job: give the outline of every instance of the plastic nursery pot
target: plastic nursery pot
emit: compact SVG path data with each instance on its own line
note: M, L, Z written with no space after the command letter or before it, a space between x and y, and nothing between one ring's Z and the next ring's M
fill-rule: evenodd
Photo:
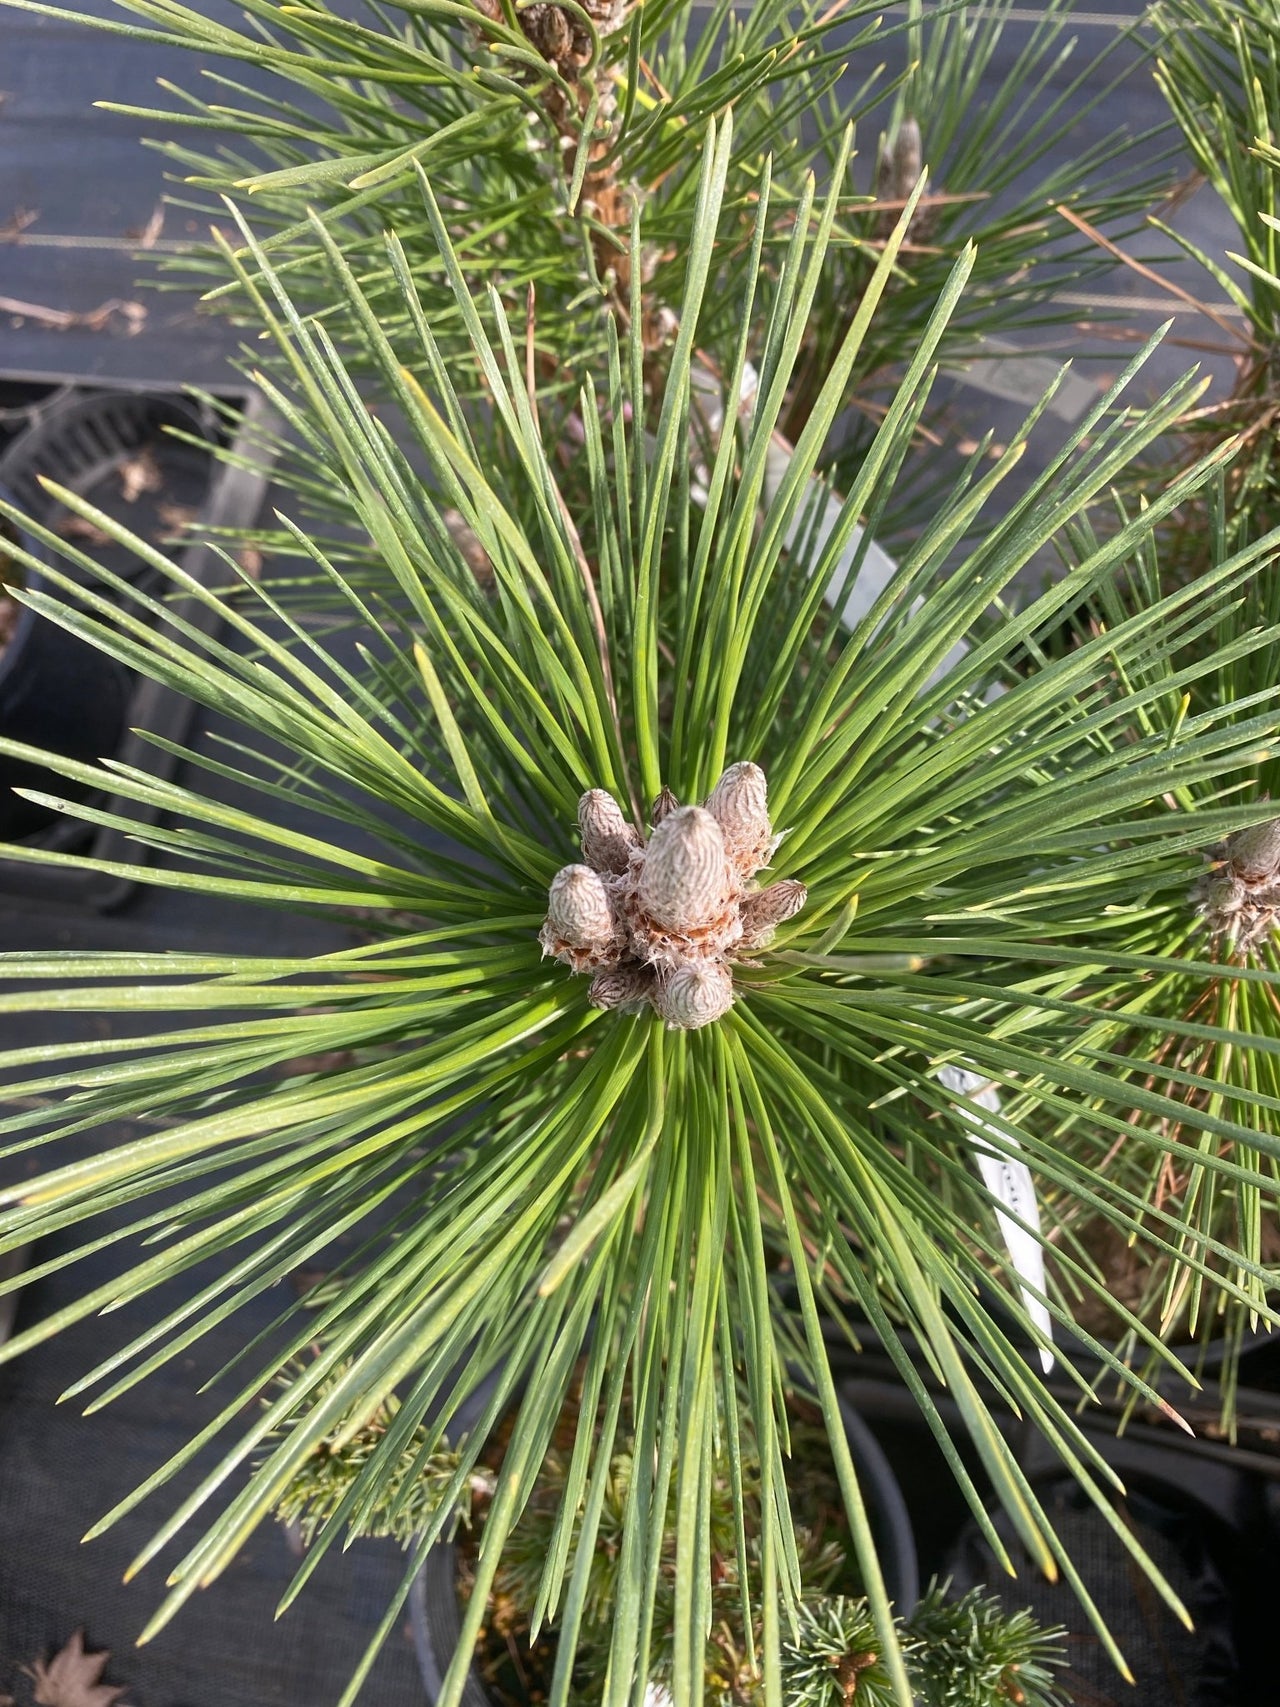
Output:
M898 1611L907 1615L920 1599L918 1565L911 1522L902 1491L886 1456L871 1431L841 1393L840 1404L848 1443L870 1522L886 1587ZM428 1700L434 1705L442 1692L443 1679L459 1641L462 1615L456 1581L457 1571L456 1551L452 1543L441 1542L431 1549L411 1587L409 1604L415 1649ZM460 1707L494 1707L493 1701L473 1666L464 1685Z
M1005 1513L992 1509L991 1520L1017 1566L1017 1579L1011 1581L972 1521L957 1540L945 1569L957 1594L977 1585L997 1597L1008 1612L1028 1607L1042 1623L1065 1625L1068 1668L1057 1681L1069 1700L1103 1707L1176 1702L1181 1707L1268 1707L1274 1700L1274 1660L1263 1636L1264 1664L1250 1670L1240 1649L1246 1625L1266 1621L1263 1607L1245 1609L1241 1593L1241 1542L1229 1526L1177 1484L1129 1473L1119 1517L1185 1605L1195 1627L1188 1630L1150 1586L1105 1518L1097 1512L1086 1494L1070 1478L1037 1479L1037 1494L1133 1672L1132 1683L1121 1678L1068 1583L1049 1584L1028 1560Z
M57 625L23 606L10 636L0 652L0 736L78 760L91 762L115 753L123 733L129 684L124 668ZM40 766L0 755L0 841L15 841L36 833L56 815L12 792L20 786L68 796L74 788ZM30 537L0 521L0 555L7 540L29 551L38 551ZM23 577L28 587L40 587L39 578L28 573Z

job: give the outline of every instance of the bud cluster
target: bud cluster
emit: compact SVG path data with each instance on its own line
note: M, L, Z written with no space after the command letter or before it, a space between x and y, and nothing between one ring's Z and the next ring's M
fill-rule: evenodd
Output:
M1246 951L1255 948L1275 930L1280 907L1280 817L1234 833L1206 852L1216 865L1198 880L1191 894L1215 942L1225 940L1229 945Z
M582 796L577 814L584 863L563 867L551 883L548 911L539 939L544 950L577 972L594 974L588 998L600 1008L653 1006L672 1028L695 1030L723 1016L734 1002L731 963L768 944L779 925L799 912L808 897L804 884L789 879L760 888L754 881L778 845L768 817L766 776L757 765L746 761L728 767L703 805L681 806L666 787L654 803L647 842L626 820L616 801L605 790L593 789Z

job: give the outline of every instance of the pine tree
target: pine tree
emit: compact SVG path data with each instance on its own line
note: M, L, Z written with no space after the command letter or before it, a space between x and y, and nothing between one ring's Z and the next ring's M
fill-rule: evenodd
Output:
M781 1392L797 1364L820 1401L886 1690L911 1707L911 1638L895 1625L844 1437L823 1325L860 1317L880 1335L981 1522L985 1509L915 1361L944 1381L988 1482L1038 1568L1068 1576L1119 1656L1000 1425L1016 1405L1110 1518L1110 1473L1073 1414L1100 1361L1133 1395L1157 1402L1153 1375L1071 1327L1070 1292L1106 1293L1106 1281L993 1190L985 1162L1028 1167L1047 1200L1092 1211L1168 1263L1171 1276L1273 1319L1248 1234L1228 1246L1189 1200L1154 1209L1135 1180L1166 1164L1259 1205L1273 1180L1254 1116L1270 1095L1224 1079L1224 1061L1274 1054L1215 1006L1221 963L1186 955L1203 855L1273 818L1254 784L1280 733L1274 676L1240 693L1247 660L1264 676L1280 624L1236 615L1277 554L1274 535L1219 529L1194 579L1170 579L1059 654L1043 643L1074 612L1109 608L1157 559L1170 519L1220 489L1226 451L1174 470L1104 528L1097 508L1192 406L1190 376L1142 412L1123 402L1140 353L1032 480L1010 484L1047 397L1002 447L984 443L935 486L885 579L871 556L902 504L939 364L1018 308L1051 315L1053 224L911 190L867 204L852 191L849 104L831 105L845 42L817 10L718 8L697 32L689 6L478 8L436 0L365 22L253 0L243 33L164 0L129 0L151 31L276 73L277 95L189 109L192 126L250 137L255 157L188 159L207 191L253 192L201 265L266 352L260 381L295 443L280 534L289 573L254 584L225 552L230 590L196 587L179 564L66 491L61 501L227 625L224 640L40 527L24 602L237 727L172 784L114 764L50 763L85 796L46 795L53 811L135 836L136 862L13 848L194 893L305 908L361 925L363 941L327 954L10 955L0 1007L139 1018L137 1034L0 1050L10 1154L40 1159L2 1194L0 1250L58 1231L45 1271L74 1260L113 1212L143 1249L117 1277L3 1347L6 1358L108 1304L151 1299L154 1317L73 1386L106 1404L346 1233L356 1256L227 1380L224 1410L104 1523L169 1482L207 1439L224 1455L142 1556L187 1533L151 1632L223 1570L318 1458L356 1440L363 1457L313 1514L309 1561L405 1489L405 1450L427 1459L460 1414L476 1414L410 1544L385 1634L504 1416L511 1420L445 1707L455 1707L486 1601L571 1398L576 1416L540 1592L563 1598L570 1542L587 1558L615 1493L621 1555L601 1706L622 1707L647 1677L664 1548L672 1547L670 1688L678 1707L702 1697L718 1418L759 1453L757 1603L767 1707L779 1704L784 1628L802 1604ZM904 25L920 65L896 90L884 168L898 191L946 116L945 196L992 186L1013 133L1029 159L1053 137L1047 58L978 116L971 81L995 38L984 22L922 19ZM1004 596L1052 544L1063 576L1013 613ZM234 1259L176 1307L152 1296L216 1252ZM746 780L760 796L747 842L721 794ZM137 1119L143 1135L83 1155L80 1134ZM1262 955L1236 982L1271 1003L1278 972ZM1012 1259L1016 1238L1052 1259L1043 1283ZM1122 1307L1122 1324L1168 1366L1158 1334ZM640 186L621 218L608 186ZM839 452L851 399L865 419ZM1099 1166L1123 1139L1126 1172Z

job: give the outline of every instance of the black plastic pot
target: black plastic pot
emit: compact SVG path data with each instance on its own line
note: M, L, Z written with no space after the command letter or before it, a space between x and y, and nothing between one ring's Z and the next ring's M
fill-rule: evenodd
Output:
M71 512L41 479L49 477L144 537L165 545L198 586L222 585L229 577L225 564L205 540L173 544L171 507L197 513L209 530L245 528L255 522L269 479L276 418L258 392L226 398L236 413L226 414L172 392L96 386L52 389L0 378L0 487L13 493L20 511L53 532L66 531ZM87 761L111 756L164 782L174 775L194 717L194 701L163 683L125 671L47 623L36 625L23 618L8 667L17 672L22 728L6 727L0 689L0 732ZM135 882L109 869L125 861L134 865L148 856L124 830L59 816L52 824L9 792L14 785L43 787L49 793L73 797L73 790L39 773L0 776L0 893L41 903L110 912L129 901ZM85 548L97 564L149 594L168 597L170 590L139 554L121 545L91 541ZM54 851L82 846L101 869L5 859L3 842L28 838ZM29 683L65 682L61 700L69 727L62 739L41 723ZM198 633L213 633L219 610L194 593L169 603L175 621ZM125 496L123 470L134 458L154 458L164 481ZM159 817L159 805L104 798L105 809L142 825ZM47 667L36 654L66 641L65 668ZM107 728L118 683L124 688L112 731ZM219 444L229 449L226 462L214 459ZM97 593L114 596L89 572Z
M0 1256L0 1282L7 1283L13 1282L22 1275L30 1263L32 1247L28 1244ZM0 1346L13 1335L19 1300L19 1288L15 1287L0 1294Z
M74 635L28 609L23 609L11 638L0 656L0 736L84 762L115 755L123 733L130 681L125 669ZM21 786L64 795L72 792L71 786L42 767L0 755L0 841L15 841L39 831L55 814L11 792ZM30 538L19 533L16 543L28 551L38 550ZM27 585L39 588L39 578L27 574Z
M887 1589L898 1611L909 1614L919 1598L919 1574L911 1522L903 1494L886 1455L863 1420L841 1394L840 1401L848 1443L876 1543L878 1556ZM456 1585L456 1553L452 1543L441 1543L431 1549L410 1590L410 1611L415 1647L428 1700L434 1704L440 1696L444 1676L459 1641L462 1617ZM468 1673L460 1707L492 1707L491 1700L473 1666Z
M1167 1707L1268 1707L1275 1700L1272 1662L1251 1675L1240 1641L1251 1622L1256 1632L1261 1606L1249 1606L1242 1588L1243 1540L1225 1521L1175 1483L1140 1473L1128 1475L1119 1517L1187 1607L1195 1628L1188 1630L1154 1592L1105 1518L1070 1477L1039 1480L1036 1491L1135 1676L1132 1684L1121 1677L1068 1582L1048 1583L1029 1561L1006 1514L993 1508L990 1519L1019 1571L1011 1582L975 1523L968 1524L956 1543L946 1569L957 1594L975 1586L995 1595L1009 1612L1029 1607L1043 1624L1065 1626L1068 1669L1059 1682L1069 1699L1109 1707Z

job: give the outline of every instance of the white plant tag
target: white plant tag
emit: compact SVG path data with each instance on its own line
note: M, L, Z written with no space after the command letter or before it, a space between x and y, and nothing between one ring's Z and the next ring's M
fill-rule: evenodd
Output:
M839 613L844 627L852 629L870 610L898 569L897 562L874 541L870 542L857 577L852 579L852 568L863 542L864 530L857 523L832 574L823 600ZM772 503L785 478L794 452L775 436L766 454L764 490L766 503ZM834 492L828 492L822 501L822 513L814 535L811 557L816 562L843 516L844 500ZM808 526L803 505L791 522L785 537L788 548L795 548ZM958 655L968 648L960 647Z
M895 562L874 540L869 544L857 579L851 582L851 572L863 538L863 529L857 524L823 595L828 606L839 609L842 622L851 629L871 608L898 568ZM713 442L717 441L724 425L724 401L720 378L697 362L691 370L691 392ZM775 433L766 453L763 497L766 505L773 502L785 479L795 450ZM817 524L814 558L820 555L843 515L843 499L829 491L824 498L821 518ZM737 410L739 420L748 420L754 408L759 375L749 362L743 371ZM803 507L790 524L785 537L787 548L794 548L808 526ZM813 484L816 489L822 484L815 479ZM956 653L963 656L963 644ZM702 470L702 479L710 477Z
M856 523L824 591L824 602L839 613L841 624L850 631L868 614L897 571L899 565L874 539L867 543L862 561L855 576L853 568L864 543L864 529ZM810 553L812 562L818 560L844 514L844 498L828 489L821 500L822 509L814 531ZM766 454L764 489L766 503L771 503L783 485L794 451L775 434ZM939 663L925 685L932 686L960 662L970 649L967 642L960 638ZM785 539L788 549L795 549L810 524L803 505L789 524ZM810 487L821 490L822 482L815 476ZM912 610L918 609L923 601L916 599Z
M824 592L824 602L839 613L841 624L850 631L868 614L897 571L898 564L874 539L865 544L862 524L855 524ZM721 379L697 361L691 369L691 394L712 441L717 442L726 422ZM845 500L814 476L810 483L815 492L820 492L821 513L815 524L810 560L818 560L843 516ZM787 475L795 449L775 431L766 453L763 493L765 505L773 503ZM737 410L739 420L748 421L755 405L759 375L750 363L744 365ZM939 663L925 684L930 687L957 665L969 650L968 643L960 638ZM795 549L810 525L804 504L789 523L785 538L787 549ZM705 505L710 472L705 467L695 466L691 495L697 503ZM999 683L991 685L987 698L1003 691ZM855 576L854 567L861 551L863 558Z
M1052 1318L1043 1302L1031 1290L1045 1292L1044 1249L1026 1228L1039 1232L1041 1223L1034 1181L1026 1163L1003 1152L999 1153L975 1136L974 1151L984 1183L995 1199L1012 1213L996 1211L998 1226L1015 1270L1027 1284L1020 1289L1029 1315L1050 1341L1053 1336ZM960 1066L950 1065L939 1068L936 1076L946 1089L964 1097L997 1114L1001 1107L998 1089L980 1074ZM956 1110L975 1134L984 1130L998 1138L1006 1148L1017 1141L974 1117L968 1110ZM1039 1356L1046 1375L1055 1366L1053 1354L1042 1347ZM1025 1226L1010 1217L1016 1216Z

